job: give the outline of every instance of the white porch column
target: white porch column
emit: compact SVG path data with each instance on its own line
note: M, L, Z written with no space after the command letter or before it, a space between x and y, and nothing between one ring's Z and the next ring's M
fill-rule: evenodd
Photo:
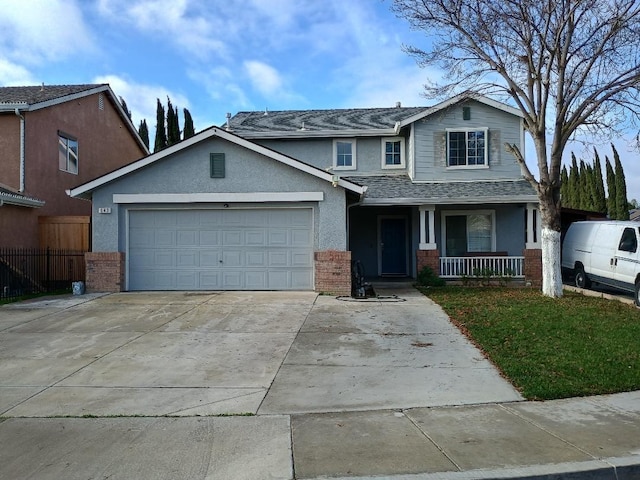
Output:
M423 205L419 207L420 217L420 239L419 250L436 250L437 248L435 237L435 205Z
M541 224L539 210L537 204L529 203L527 206L527 235L525 249L541 249Z

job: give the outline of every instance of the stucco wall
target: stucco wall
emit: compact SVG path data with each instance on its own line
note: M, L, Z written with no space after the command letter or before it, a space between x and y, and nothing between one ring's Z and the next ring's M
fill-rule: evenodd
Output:
M95 94L80 99L25 113L26 154L25 169L26 179L25 194L43 200L47 203L39 210L39 215L91 215L91 204L87 201L68 197L65 191L95 178L142 157L144 153L130 134L114 107L104 94L103 110L99 110L99 95ZM73 174L59 170L58 151L58 134L59 130L78 139L78 174Z
M333 164L333 139L328 137L323 139L275 140L262 140L257 143L295 158L324 170L331 168ZM382 169L382 138L397 138L395 137L362 137L355 139L356 145L356 168L352 170L336 170L337 174L344 176L362 174L388 174L392 172L406 172L407 168L397 169ZM405 163L407 162L409 141L405 139Z
M126 210L133 208L147 208L151 205L117 205L113 203L113 194L154 193L185 193L324 192L324 201L310 203L314 210L315 250L344 250L346 246L345 218L346 219L344 190L340 187L333 187L330 183L220 138L211 138L178 152L147 167L115 181L95 191L93 198L93 251L126 251ZM210 153L225 153L225 178L210 178ZM191 204L173 204L169 205L154 205L153 208L193 208ZM249 208L264 204L237 204L226 202L229 208ZM222 202L215 204L200 204L199 208L223 208ZM98 214L98 208L110 207L112 214ZM288 203L278 203L280 207Z
M450 181L510 179L521 179L521 171L513 156L505 151L504 142L520 145L521 141L519 117L507 113L475 101L470 101L463 104L454 105L415 124L415 181ZM489 168L447 168L446 155L446 128L459 128L480 129L485 127L489 129ZM463 120L463 109L466 106L470 107L471 120Z
M20 168L20 121L19 117L12 113L0 114L0 183L5 185L17 191L20 185L20 178L19 174Z

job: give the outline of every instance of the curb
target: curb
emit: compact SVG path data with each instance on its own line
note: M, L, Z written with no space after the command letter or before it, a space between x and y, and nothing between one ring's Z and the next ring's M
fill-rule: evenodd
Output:
M496 469L488 469L448 472L383 476L331 477L332 480L380 480L384 479L391 480L635 480L640 479L640 455L577 462ZM325 480L329 477L320 476L310 480Z

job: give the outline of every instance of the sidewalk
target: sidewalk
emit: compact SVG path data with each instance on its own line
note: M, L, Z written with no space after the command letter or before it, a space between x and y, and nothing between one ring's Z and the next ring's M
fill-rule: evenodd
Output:
M524 402L453 407L420 408L404 410L240 417L9 418L0 423L0 479L83 479L94 478L154 480L159 479L345 479L448 480L525 478L530 479L640 479L640 391L614 395L543 402Z

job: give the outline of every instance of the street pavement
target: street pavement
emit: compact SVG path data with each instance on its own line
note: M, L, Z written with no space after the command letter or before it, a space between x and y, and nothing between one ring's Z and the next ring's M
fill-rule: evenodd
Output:
M546 402L526 402L469 341L454 328L438 306L412 288L379 289L380 298L356 301L304 292L204 292L89 294L31 301L0 307L0 479L257 479L376 478L413 479L530 478L640 478L640 392Z

